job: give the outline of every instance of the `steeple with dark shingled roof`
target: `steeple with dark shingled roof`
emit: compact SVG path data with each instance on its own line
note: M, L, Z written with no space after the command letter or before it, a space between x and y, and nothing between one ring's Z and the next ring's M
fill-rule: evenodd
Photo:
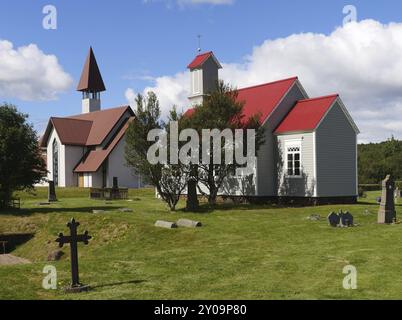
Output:
M83 69L79 84L78 83L77 91L86 92L102 92L106 90L95 56L91 46Z

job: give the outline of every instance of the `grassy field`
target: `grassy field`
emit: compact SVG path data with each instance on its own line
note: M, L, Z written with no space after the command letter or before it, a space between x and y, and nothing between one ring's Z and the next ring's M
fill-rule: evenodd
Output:
M40 188L35 195L21 194L23 210L0 213L0 233L11 232L34 232L36 237L15 250L12 254L31 260L33 264L14 266L0 266L0 299L402 299L402 224L390 225L379 225L375 222L378 206L373 199L379 194L374 192L357 205L331 206L312 208L284 208L272 206L235 206L223 205L212 211L205 209L204 213L190 214L180 210L171 214L162 203L154 198L152 190L130 191L131 202L119 201L108 204L103 201L90 201L85 190L74 189L58 190L59 202L49 207L41 207L37 203L46 199L46 190ZM59 231L67 232L66 223L73 216L81 223L80 231L89 230L93 238L88 246L79 245L81 281L94 287L92 291L77 295L63 293L61 288L69 283L69 247L63 249L66 254L60 262L46 262L48 253L58 248L54 241ZM320 221L311 221L306 218L312 214L319 214L325 218L330 211L339 209L350 210L359 226L354 228L330 228L324 218ZM154 222L159 219L174 221L182 217L203 221L203 228L167 230L153 227ZM57 267L59 289L47 291L41 288L43 266L51 264ZM348 290L342 288L343 268L350 263L358 270L358 290ZM89 213L95 208L106 209L107 213L99 214ZM121 213L118 208L132 208L134 213ZM397 211L402 215L402 206L398 204Z

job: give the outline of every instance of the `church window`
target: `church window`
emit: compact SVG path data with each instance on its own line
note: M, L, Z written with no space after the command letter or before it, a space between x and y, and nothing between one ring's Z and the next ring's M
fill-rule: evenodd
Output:
M193 94L196 94L201 93L201 76L202 70L194 70L192 73L192 80L193 90Z
M56 139L55 139L52 146L53 164L53 179L55 186L58 186L59 178L59 167L58 163L59 157L59 152L58 145Z
M286 168L287 176L292 177L299 177L302 175L301 160L301 144L297 145L293 144L294 145L288 145L286 148L287 153L286 160Z

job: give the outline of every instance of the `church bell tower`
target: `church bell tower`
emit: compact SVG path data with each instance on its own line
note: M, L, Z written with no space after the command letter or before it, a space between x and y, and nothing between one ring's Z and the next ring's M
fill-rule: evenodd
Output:
M190 70L191 78L190 94L189 99L192 105L197 105L202 103L205 96L215 90L218 82L219 76L218 77L219 71L222 67L218 60L216 58L213 52L209 52L197 55L193 61L188 65L188 69Z
M82 92L82 112L83 114L101 110L101 104L100 93L106 91L106 90L94 53L91 46L81 75L80 81L76 90Z

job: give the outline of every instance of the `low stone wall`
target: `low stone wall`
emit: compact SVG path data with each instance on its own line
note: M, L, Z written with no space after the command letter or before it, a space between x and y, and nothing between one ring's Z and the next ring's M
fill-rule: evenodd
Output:
M336 197L322 197L318 198L312 197L263 197L230 196L217 196L217 203L250 204L277 204L291 206L318 206L322 205L343 204L357 204L358 196ZM200 202L207 202L207 198L203 196L199 196ZM186 199L185 195L181 198Z

